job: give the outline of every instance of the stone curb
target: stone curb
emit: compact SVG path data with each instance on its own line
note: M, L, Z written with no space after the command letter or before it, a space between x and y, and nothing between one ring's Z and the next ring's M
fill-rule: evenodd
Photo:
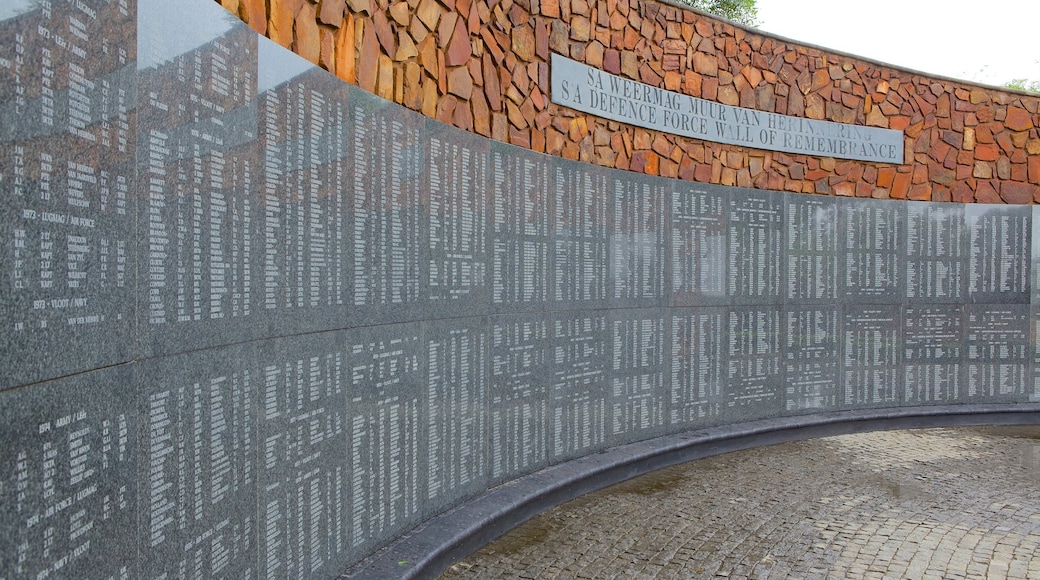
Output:
M535 515L582 495L653 471L681 463L740 450L813 438L881 430L984 425L1040 425L1040 403L1017 404L957 405L845 411L756 421L685 432L625 445L550 467L497 487L419 526L349 569L340 577L353 579L434 578L455 562L469 555Z

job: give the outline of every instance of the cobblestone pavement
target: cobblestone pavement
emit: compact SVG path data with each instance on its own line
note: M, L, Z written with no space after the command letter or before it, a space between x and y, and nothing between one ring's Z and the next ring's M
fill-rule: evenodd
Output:
M1040 578L1040 427L987 427L880 432L824 438L729 454L673 467L582 497L536 517L450 569L441 578L775 578Z

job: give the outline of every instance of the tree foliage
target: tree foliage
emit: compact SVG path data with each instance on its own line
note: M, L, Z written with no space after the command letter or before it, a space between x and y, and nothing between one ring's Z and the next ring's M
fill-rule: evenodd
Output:
M1040 93L1040 81L1033 80L1031 81L1025 78L1016 78L1002 85L1007 88L1036 93Z
M757 26L757 0L679 0L692 7L724 18L748 26Z

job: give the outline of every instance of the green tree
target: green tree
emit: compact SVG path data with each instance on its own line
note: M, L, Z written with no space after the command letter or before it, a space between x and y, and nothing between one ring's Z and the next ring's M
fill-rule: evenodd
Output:
M692 7L724 18L744 25L753 27L758 25L757 14L757 0L678 0Z
M1036 93L1040 93L1040 81L1032 80L1033 81L1023 78L1020 78L1014 79L1002 85L1007 88Z

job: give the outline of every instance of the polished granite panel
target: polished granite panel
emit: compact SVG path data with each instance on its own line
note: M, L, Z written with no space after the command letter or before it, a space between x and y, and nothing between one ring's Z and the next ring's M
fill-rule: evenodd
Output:
M906 206L905 202L842 198L839 203L839 216L838 220L840 236L839 251L843 254L839 264L839 286L843 303L878 304L898 304L904 300L905 293L907 249L906 230Z
M819 304L836 302L841 294L839 284L839 259L845 257L841 253L840 235L844 233L839 224L839 199L828 197L786 195L785 235L787 270L781 281L786 301L790 303L810 303Z
M668 248L667 241L670 227L668 217L671 185L669 181L645 175L614 172L609 189L612 193L613 218L610 277L613 281L611 307L651 307L666 305Z
M781 310L773 306L763 305L759 306L736 306L727 308L726 335L727 384L723 399L725 404L723 415L728 423L778 415L777 411L783 408L783 369L781 365Z
M262 279L257 269L256 224L261 205L258 196L261 178L257 143L256 86L257 36L217 6L200 7L199 17L208 17L211 26L180 37L160 33L170 19L184 19L176 5L149 1L141 4L138 73L139 109L137 196L142 205L137 223L138 331L143 356L155 356L220 345L254 336L263 320L253 298L263 293L256 286Z
M488 249L491 254L491 304L493 312L535 311L543 309L549 298L550 240L550 225L549 198L554 190L551 158L540 154L493 141L491 146L489 167L491 182L490 192L492 213Z
M955 402L963 398L961 387L964 383L966 344L964 305L912 305L904 309L903 326L905 377L903 381L903 402L909 404L923 404L939 402Z
M493 484L541 469L548 464L549 439L552 433L551 404L549 387L551 326L548 317L543 314L532 313L519 315L499 315L490 318L489 405L490 478Z
M816 412L833 409L838 406L841 381L841 361L840 356L842 312L840 306L831 303L811 305L787 305L783 315L782 324L784 372L784 410L792 412Z
M426 491L422 501L423 516L428 517L479 493L487 487L489 468L488 418L489 398L489 360L492 338L487 319L476 317L428 322L423 325L426 377L422 401L423 416L426 423L426 444L420 455L426 464Z
M671 369L669 385L669 424L672 430L721 424L725 405L724 395L727 391L729 375L728 364L729 349L727 341L728 308L718 307L678 308L672 311L671 331L669 343L671 348Z
M615 310L608 319L612 344L611 360L610 425L609 434L612 440L618 442L636 441L666 432L668 406L670 394L666 381L670 376L670 349L668 345L671 317L665 309L639 309L635 310Z
M346 399L351 377L351 362L347 352L346 332L338 332L310 334L267 341L258 350L257 376L252 395L255 411L257 468L256 503L256 528L259 556L258 572L260 577L333 577L347 565L347 527L349 503L347 499L348 465L346 461L348 428Z
M346 540L350 559L354 561L419 522L421 518L426 484L427 465L424 461L428 446L423 388L425 383L422 336L419 322L371 327L347 331L345 339L349 368L349 383L347 389L347 450L346 465L348 492Z
M71 3L13 2L0 12L0 198L0 263L4 284L0 296L0 390L127 361L135 357L134 328L136 280L136 245L134 231L137 197L134 193L138 82L135 73L135 6L109 3L84 10Z
M145 417L138 413L131 367L119 366L0 393L0 415L4 419L0 428L0 536L0 569L6 577L137 577L139 569L136 547L139 492L147 493L147 480L140 481L135 470L141 460L137 432Z
M134 379L138 392L137 408L140 449L137 465L139 494L138 511L139 533L124 533L124 545L135 539L141 554L140 576L153 577L182 573L197 577L216 577L229 574L256 574L258 559L257 530L257 503L260 448L256 436L256 396L263 383L255 346L246 344L153 359L136 365Z
M968 260L969 252L969 235L964 206L957 204L943 204L923 202L909 202L907 206L907 223L906 300L912 303L963 303L967 301L969 274Z
M1032 237L1032 209L1026 206L1014 206L971 204L964 206L969 240L969 254L968 289L972 302L978 304L994 303L1009 304L1029 303L1031 295L1029 282L1030 276Z
M838 398L838 405L847 408L865 408L898 405L901 399L903 341L902 326L902 307L889 305L854 305L848 304L843 307L842 346L843 391Z
M732 188L726 194L728 252L728 280L727 296L729 304L779 304L783 299L785 286L782 281L786 272L785 211L783 196L778 192Z
M706 184L676 183L671 195L670 221L671 237L671 305L676 306L692 306L708 304L725 304L727 300L729 273L728 249L729 237L727 194Z
M1032 358L1029 327L1030 306L1021 304L975 304L966 306L966 356L967 376L965 382L965 399L973 401L1000 401L1027 400L1028 390L1029 364Z
M610 171L601 167L554 157L553 168L555 195L550 197L551 215L551 247L552 279L550 300L555 308L594 308L609 305L610 277L609 271L613 214L613 198L609 195Z
M601 310L557 312L552 317L549 338L551 346L548 361L550 365L547 374L551 385L550 452L554 462L583 455L608 446L609 438L611 371L612 343L607 311Z
M425 118L359 90L352 90L349 99L352 136L348 152L352 168L350 183L338 184L348 198L348 244L347 293L350 297L348 315L350 325L367 325L420 319L422 315L422 299L426 283L420 250L426 243L423 233L426 229L421 201L423 195L426 155Z
M485 138L429 120L427 124L426 194L422 198L428 231L422 251L428 272L424 286L427 290L423 316L427 318L481 315L489 311L491 284L489 252L490 211L494 206L490 188L489 143Z

